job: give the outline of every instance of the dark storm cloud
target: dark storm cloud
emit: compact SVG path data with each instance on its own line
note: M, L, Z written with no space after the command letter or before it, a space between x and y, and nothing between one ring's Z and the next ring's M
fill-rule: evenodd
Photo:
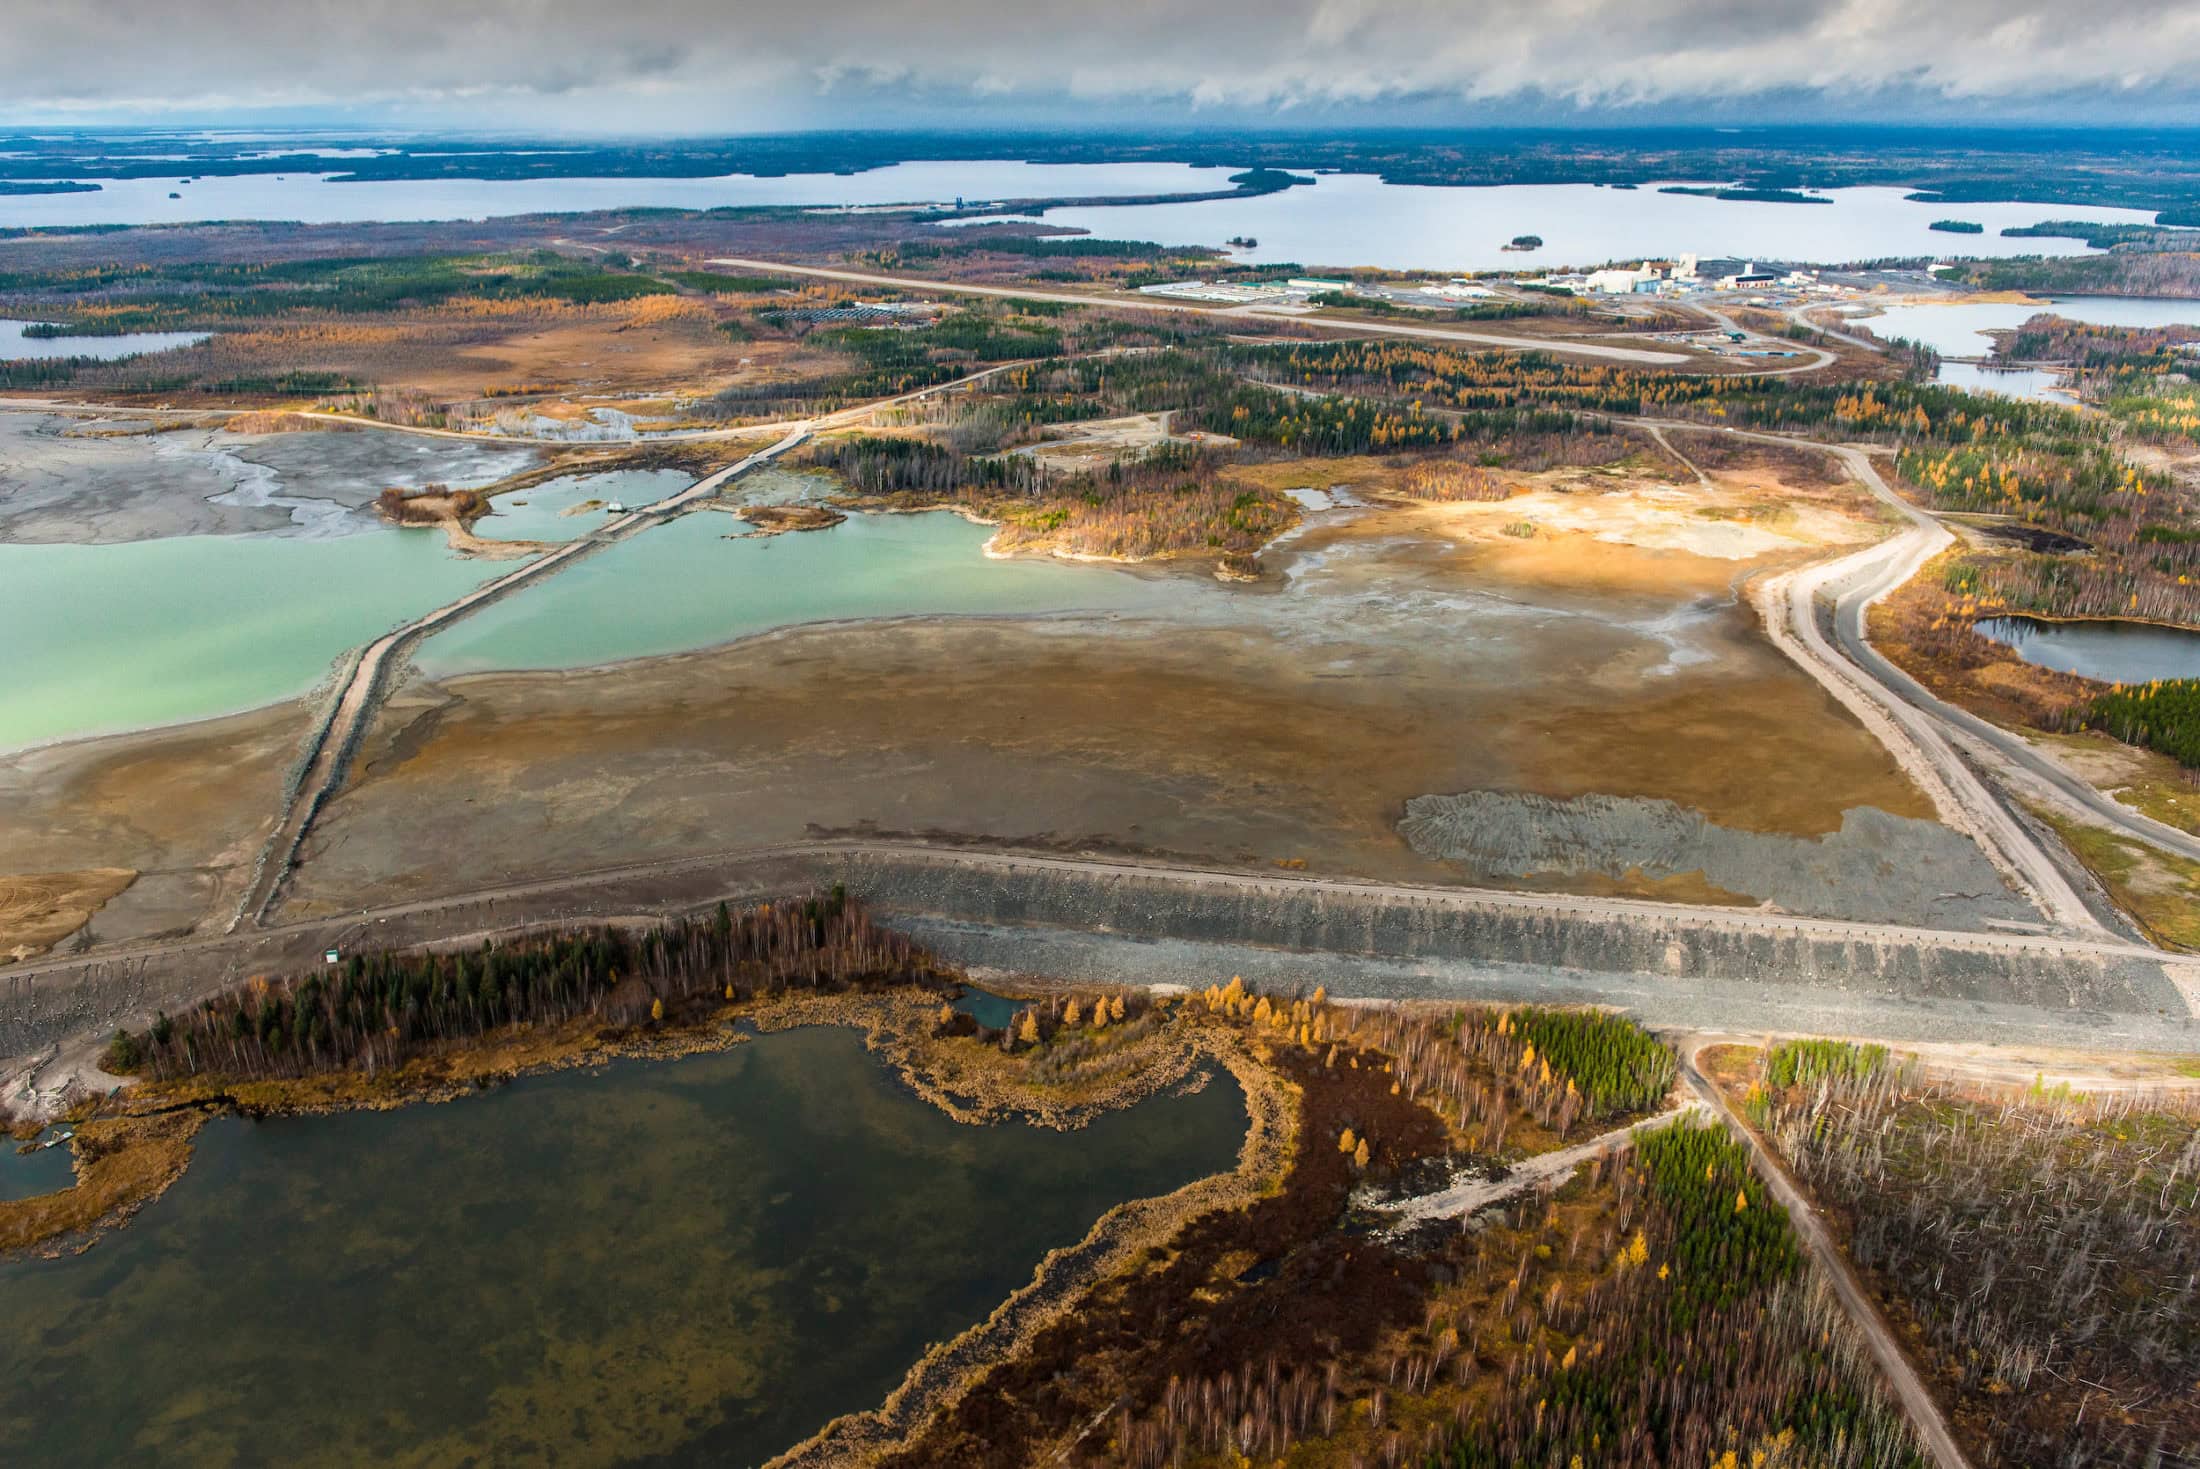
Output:
M382 118L666 130L753 127L883 97L1002 100L1029 108L1172 103L1244 113L1448 96L1470 104L1528 95L1602 109L1799 91L1852 100L1861 115L1883 94L2000 102L2074 93L2137 100L2190 96L2200 69L2200 4L2170 0L1733 0L1287 0L1231 5L1202 0L753 0L735 5L694 0L288 0L284 3L171 0L0 0L0 108L15 118L352 107Z

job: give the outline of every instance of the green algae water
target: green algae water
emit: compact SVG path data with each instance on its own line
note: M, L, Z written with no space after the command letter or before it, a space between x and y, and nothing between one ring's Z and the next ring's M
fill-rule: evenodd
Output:
M343 653L509 569L512 565L453 556L437 531L374 530L339 537L191 536L104 545L0 545L0 704L0 748L193 720L265 705L309 690Z
M1016 1124L963 1127L912 1096L843 1028L764 1036L727 1053L534 1078L450 1105L207 1127L186 1177L128 1226L80 1257L0 1265L0 1463L237 1465L758 1464L842 1413L877 1405L927 1347L985 1318L1053 1248L1075 1243L1108 1208L1232 1167L1247 1122L1241 1090L1224 1074L1196 1095L1157 1097L1070 1134Z
M919 615L1031 614L1140 608L1162 604L1171 590L1162 583L1107 567L1050 561L987 559L981 549L992 531L949 513L853 516L830 530L728 540L747 527L729 514L694 512L590 556L523 594L504 599L423 642L414 660L432 676L504 670L574 668L697 649L801 623Z

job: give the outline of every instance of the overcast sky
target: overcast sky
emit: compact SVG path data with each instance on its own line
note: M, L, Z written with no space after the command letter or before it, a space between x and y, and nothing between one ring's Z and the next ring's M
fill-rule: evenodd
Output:
M588 132L695 133L911 122L1244 122L1657 120L1765 113L1887 121L2065 115L2088 122L2200 123L2200 4L2193 0L1446 0L616 0L0 0L0 121L177 122L259 118Z

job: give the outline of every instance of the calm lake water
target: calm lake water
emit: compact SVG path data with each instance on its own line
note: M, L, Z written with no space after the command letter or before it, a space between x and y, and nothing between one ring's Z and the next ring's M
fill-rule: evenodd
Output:
M187 1176L131 1225L78 1258L0 1266L0 1463L755 1465L840 1414L877 1404L927 1346L983 1319L1054 1248L1074 1243L1108 1207L1232 1167L1246 1123L1242 1094L1225 1075L1194 1096L1156 1098L1068 1135L1017 1124L964 1128L907 1094L845 1029L769 1035L727 1054L535 1078L451 1105L207 1128Z
M2200 322L2200 302L2174 299L2100 297L2058 297L2031 303L1957 301L1893 306L1858 322L1881 337L1918 341L1947 357L1981 357L1993 351L1991 331L2015 329L2036 315L2049 312L2090 324L2143 327ZM2067 376L2055 370L1992 368L1972 363L1943 361L1934 381L1970 391L2049 402L2071 403L2071 395L2058 391Z
M189 536L104 545L0 545L0 666L0 748L191 720L268 704L309 689L342 653L510 568L508 563L462 560L449 553L439 533L378 529L341 537Z
M1915 340L1946 356L1971 357L1987 355L1994 345L1989 331L2015 329L2034 316L2050 312L2073 320L2100 325L2144 327L2200 323L2200 301L2167 299L2070 296L2031 303L1957 301L1894 306L1858 322L1880 337Z
M206 339L208 333L174 332L151 332L106 336L30 337L23 334L32 323L15 320L0 320L0 361L14 361L77 358L113 360L159 352L195 344Z
M99 192L0 197L0 226L168 223L217 219L275 219L310 223L461 219L648 206L693 209L749 205L871 205L1057 197L1125 196L1227 189L1232 170L1168 163L1056 164L977 162L909 162L847 175L725 176L710 178L587 178L532 180L440 180L334 183L328 175L306 174L103 181Z
M1825 190L1829 205L1732 202L1659 192L1653 185L1625 191L1591 185L1529 185L1465 188L1390 185L1371 175L1339 175L1267 196L1196 204L1075 208L1048 212L1047 222L1086 228L1101 237L1219 246L1233 236L1253 236L1259 246L1238 256L1256 262L1465 270L1523 270L1679 254L1816 262L1959 253L1988 256L2086 253L2082 241L2001 238L1998 229L2055 217L2151 224L2150 212L2025 204L1964 205L1961 215L1987 225L1986 234L1956 239L1928 228L1955 207L1910 203L1899 188ZM1520 234L1540 234L1546 244L1534 253L1507 252L1501 247Z
M74 1179L72 1152L66 1144L43 1148L27 1153L20 1151L24 1145L8 1135L0 1134L0 1201L31 1197L71 1187ZM50 1128L35 1141L43 1142L69 1131L66 1127Z
M1032 614L1078 610L1133 609L1164 604L1169 586L1106 567L1036 560L991 560L980 553L992 530L944 512L909 515L855 515L831 530L749 539L726 539L747 527L728 514L703 510L660 526L585 559L523 594L499 602L423 643L414 661L434 676L495 670L581 667L705 647L801 623L917 615Z
M1527 185L1456 188L1386 184L1371 174L1323 174L1314 184L1254 198L1162 206L1113 205L1053 211L1045 218L1105 237L1221 247L1231 237L1252 236L1260 243L1241 257L1258 262L1467 270L1542 268L1677 254L1829 262L1896 256L2084 254L2079 240L2002 238L1999 229L2054 218L2150 225L2151 212L2043 204L1930 205L1907 202L1900 188L1825 190L1825 205L1743 203L1589 185ZM317 174L114 181L94 193L0 197L0 225L75 225L259 218L322 222L447 219L644 206L698 209L734 205L872 205L1031 198L1131 196L1225 190L1230 169L1166 163L1074 164L909 162L849 175L675 179L436 180L337 184ZM1932 232L1929 224L1953 213L1985 225L1984 235L1959 237ZM1506 253L1506 241L1531 232L1547 241L1536 253Z
M954 1008L960 1013L971 1016L982 1026L997 1030L1005 1028L1026 1006L1027 1002L1015 1000L974 987L966 986L963 995L954 1002Z
M2200 633L2136 623L2109 621L2050 623L2019 617L1986 618L1975 625L1978 632L2015 650L2026 662L2107 682L2141 683L2159 679L2200 678Z
M1933 377L1936 383L1972 392L2070 405L2075 401L2069 391L2061 391L2066 375L2052 370L2024 368L1995 368L1973 363L1948 361L1941 364Z

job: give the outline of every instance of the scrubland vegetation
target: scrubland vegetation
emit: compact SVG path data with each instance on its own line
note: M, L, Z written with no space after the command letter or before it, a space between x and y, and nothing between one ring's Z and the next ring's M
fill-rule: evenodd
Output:
M1862 1050L1826 1045L1778 1050L1749 1098L1749 1110L1821 1202L1845 1222L1849 1253L1902 1318L1922 1332L1923 1353L1980 1465L2156 1465L2187 1462L2200 1436L2200 1323L2200 1116L2162 1100L2126 1095L2097 1099L2062 1093L1985 1094L1938 1083Z
M2200 296L2200 253L2184 250L2114 251L2104 254L2022 258L1970 262L1966 276L1968 283L1989 291L2025 291L2046 294L2089 294L2184 297Z
M2109 424L2057 405L1984 397L1922 383L1817 383L1687 376L1565 363L1531 354L1472 353L1432 346L1370 341L1237 347L1218 351L1244 374L1278 384L1408 403L1417 416L1433 405L1456 410L1451 440L1503 442L1511 464L1544 433L1574 446L1593 428L1585 413L1661 416L1891 444L1903 477L1933 508L1989 513L2071 537L2094 551L2081 562L2056 554L2018 553L1980 559L1973 594L1979 607L2068 617L2132 615L2200 624L2200 537L2190 534L2194 495L2172 476L2140 467L2119 452Z
M1029 549L1128 560L1187 554L1248 558L1298 518L1296 505L1275 491L1229 483L1222 457L1172 443L1074 475L1050 471L1029 456L966 453L914 439L861 436L826 441L811 452L810 463L839 473L858 496L908 506L951 505L1000 523L994 544L1001 550Z
M885 1044L923 1092L960 1114L1006 1085L1022 1105L1053 1107L1049 1097L1115 1106L1128 1088L1125 1066L1168 1079L1197 1057L1231 1054L1274 1078L1289 1113L1266 1190L1186 1193L1180 1212L1153 1214L1120 1264L1032 1305L1006 1353L946 1387L930 1357L924 1391L940 1410L911 1420L912 1435L880 1460L904 1466L1025 1464L1041 1447L1070 1445L1065 1462L1080 1465L1484 1466L1581 1461L1617 1465L1780 1463L1870 1467L1916 1462L1906 1433L1829 1299L1810 1280L1788 1221L1724 1131L1686 1122L1641 1134L1573 1179L1523 1190L1473 1219L1386 1229L1384 1207L1585 1137L1665 1105L1676 1076L1672 1053L1622 1016L1524 1007L1515 1011L1340 1007L1313 993L1260 994L1237 979L1179 999L1130 992L1052 992L990 1030L918 990L919 1029ZM912 981L944 998L953 977L837 894L651 927L577 932L449 953L363 953L325 971L251 982L146 1031L117 1035L110 1062L212 1104L298 1079L395 1071L425 1057L462 1072L497 1037L572 1024L645 1034L708 1022L736 1000L768 1027L829 1019L865 990L905 996ZM1796 1083L1856 1071L1830 1053L1800 1052L1783 1074Z
M674 286L650 276L544 250L508 255L332 259L237 265L211 263L165 266L131 265L60 270L0 272L0 297L62 314L68 335L103 335L160 330L211 330L308 313L329 317L383 314L467 300L500 302L546 300L585 305L674 292Z
M1015 1359L994 1368L885 1464L1016 1465L1088 1424L1063 1461L1075 1465L1491 1466L1530 1463L1668 1464L1748 1461L1883 1466L1917 1462L1902 1423L1882 1399L1836 1308L1807 1281L1789 1225L1724 1133L1685 1125L1644 1136L1634 1154L1609 1154L1577 1181L1488 1209L1469 1230L1439 1222L1391 1239L1359 1222L1366 1200L1412 1191L1437 1160L1481 1147L1535 1151L1663 1098L1674 1076L1671 1053L1620 1017L1567 1011L1416 1013L1258 995L1234 980L1189 1002L1197 1022L1244 1028L1301 1095L1297 1157L1277 1194L1188 1222L1129 1276L1103 1282Z

